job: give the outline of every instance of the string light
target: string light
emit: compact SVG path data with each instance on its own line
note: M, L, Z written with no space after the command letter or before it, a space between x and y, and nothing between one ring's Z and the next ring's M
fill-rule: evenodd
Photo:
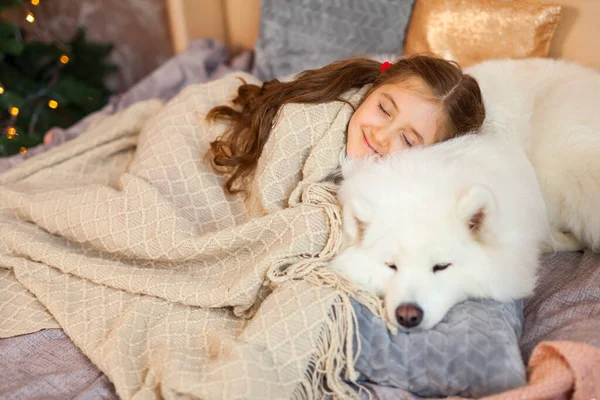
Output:
M9 140L15 138L13 137L18 135L15 128L11 126L10 128L9 126L6 132L6 135Z
M20 111L19 107L11 106L8 107L9 119L4 127L5 137L10 140L15 140L19 137L21 132L26 132L28 131L16 127L17 119L19 119ZM58 60L59 64L55 64L53 80L49 84L50 88L55 84L62 66L70 63L70 59L71 47L59 41L57 45L61 52ZM37 103L35 110L30 118L29 127L29 134L35 133L36 122L44 106L42 98L47 91L36 93L33 97L34 100L42 100L42 102ZM24 19L31 24L33 29L37 32L38 36L43 37L48 36L46 32L42 31L36 20L36 15L31 11L34 9L28 9L24 6L25 15ZM47 106L54 110L58 108L59 102L55 99L47 99ZM18 152L22 155L26 154L28 150L25 146L19 148ZM34 6L39 6L41 0L29 0L30 4ZM0 95L2 95L6 90L1 81L0 84ZM2 126L0 126L0 138L2 134ZM88 95L88 100L91 101L92 97ZM27 109L27 114L28 119L30 114ZM4 147L0 145L4 153ZM13 88L9 84L9 89Z

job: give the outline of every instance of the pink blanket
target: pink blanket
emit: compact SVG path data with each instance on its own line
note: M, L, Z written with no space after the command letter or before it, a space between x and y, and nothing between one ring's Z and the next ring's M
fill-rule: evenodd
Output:
M566 341L549 341L538 344L534 350L528 365L528 385L524 387L497 395L486 397L485 400L498 400L519 399L524 400L565 398L570 398L574 400L588 400L600 398L600 349L581 343Z

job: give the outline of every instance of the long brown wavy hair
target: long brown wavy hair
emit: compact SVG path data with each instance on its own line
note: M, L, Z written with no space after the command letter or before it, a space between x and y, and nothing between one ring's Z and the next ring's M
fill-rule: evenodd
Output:
M224 187L230 193L243 191L238 181L254 171L263 148L268 139L278 111L287 103L323 103L333 101L344 101L339 97L349 90L372 84L365 98L380 85L400 82L413 77L420 78L431 90L435 100L442 108L442 126L436 138L439 142L479 129L485 117L485 109L479 86L474 78L464 73L458 64L435 56L425 55L415 55L398 59L385 73L381 73L381 63L370 58L356 57L332 63L321 68L302 72L291 82L267 81L260 86L244 82L239 88L232 106L226 105L217 106L210 110L206 117L210 122L219 119L230 121L225 133L210 144L215 167L231 173Z

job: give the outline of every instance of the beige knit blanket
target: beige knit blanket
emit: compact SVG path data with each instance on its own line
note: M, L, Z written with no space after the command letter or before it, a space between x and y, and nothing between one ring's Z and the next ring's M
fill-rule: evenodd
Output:
M340 101L321 105L289 105L283 108L261 158L248 197L226 195L222 189L224 177L212 170L208 156L209 142L223 131L225 124L207 124L203 118L211 107L231 101L240 83L236 76L255 82L249 74L236 74L208 84L190 86L166 105L154 100L137 103L125 111L98 121L79 137L0 174L0 337L5 337L60 326L83 352L110 378L121 398L281 399L321 397L328 389L341 397L354 396L340 378L342 371L353 378L352 335L356 321L345 290L323 265L340 246L340 218L332 185L321 181L336 168L352 108ZM362 93L349 92L348 101L357 103Z

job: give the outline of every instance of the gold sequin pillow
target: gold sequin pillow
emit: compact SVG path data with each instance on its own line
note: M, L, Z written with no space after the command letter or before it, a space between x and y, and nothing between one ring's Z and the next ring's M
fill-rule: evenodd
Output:
M482 61L495 58L513 58L544 57L548 55L550 44L561 15L561 6L557 5L515 0L416 0L407 33L404 54L425 53L435 53L447 59L456 61L463 67Z

